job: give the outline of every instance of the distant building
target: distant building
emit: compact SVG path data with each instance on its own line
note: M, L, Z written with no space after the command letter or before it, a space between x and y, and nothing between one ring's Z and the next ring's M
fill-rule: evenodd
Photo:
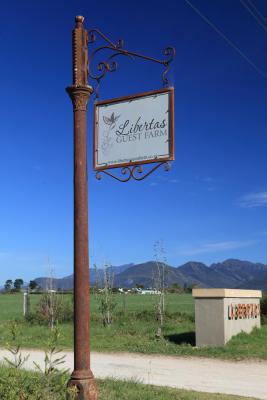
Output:
M143 295L147 294L156 295L154 294L158 295L162 293L161 292L155 289L150 288L148 289L142 289L136 288L138 289L135 289L138 294L142 294Z

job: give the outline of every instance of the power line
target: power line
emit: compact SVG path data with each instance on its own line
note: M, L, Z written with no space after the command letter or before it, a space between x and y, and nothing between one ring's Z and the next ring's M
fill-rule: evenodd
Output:
M267 80L267 74L263 71L244 53L218 28L197 8L188 0L183 0L207 23L219 36L220 36L227 42L229 46L230 46L249 64L263 77Z
M265 25L260 19L243 0L240 0L240 1L242 5L253 17L262 28L267 32L267 27Z
M260 12L251 0L247 0L247 1L256 12L262 19L263 20L265 24L267 24L267 20L265 16Z

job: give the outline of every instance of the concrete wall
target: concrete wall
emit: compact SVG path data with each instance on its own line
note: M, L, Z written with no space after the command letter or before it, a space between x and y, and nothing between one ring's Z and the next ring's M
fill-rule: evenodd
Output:
M195 318L196 340L196 346L217 346L224 345L224 317L223 319L224 311L224 305L222 299L195 299Z
M235 335L242 332L250 333L254 327L261 327L260 314L260 299L262 295L260 291L225 289L193 289L193 297L195 297L195 318L196 340L196 346L223 346Z
M260 299L250 298L223 298L224 306L224 330L225 344L232 338L232 336L236 335L242 331L248 333L252 331L254 327L260 328L261 322L260 316L256 315L252 319L251 315L249 318L244 318L230 319L228 315L228 306L242 304L248 305L252 304L256 304L258 307L260 303Z

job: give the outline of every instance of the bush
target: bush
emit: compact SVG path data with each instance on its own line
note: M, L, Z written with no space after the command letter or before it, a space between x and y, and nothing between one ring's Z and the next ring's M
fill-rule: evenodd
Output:
M42 374L38 373L29 372L12 368L6 368L0 367L0 396L1 400L66 400L66 394L67 390L66 387L69 376L66 374L59 374L52 376L49 387L47 381Z
M261 315L266 317L267 315L267 295L265 294L262 298L260 303L261 307Z
M73 400L77 398L77 388L74 386L67 388L67 384L69 377L66 369L59 369L65 362L65 355L61 355L61 349L57 348L58 341L61 334L60 328L57 323L51 333L47 345L48 347L44 355L44 368L34 361L33 362L39 373L30 373L22 370L24 363L28 360L29 355L23 357L21 351L21 347L19 342L20 334L16 323L12 323L10 327L11 341L7 348L11 357L3 357L9 368L4 368L0 363L0 400L62 400L68 398L68 400Z
M267 322L267 295L265 294L262 298L260 302L261 308L261 316L262 324L266 324Z
M56 321L61 322L59 323L72 321L74 313L72 304L67 300L63 298L60 294L54 293L44 293L41 298L37 306L37 311L30 313L25 317L28 322L32 323L36 323L42 325L46 325L53 326Z

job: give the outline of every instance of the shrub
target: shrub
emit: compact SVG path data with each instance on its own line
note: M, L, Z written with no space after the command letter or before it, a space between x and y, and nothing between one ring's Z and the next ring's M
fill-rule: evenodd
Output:
M114 310L117 304L115 296L113 292L113 287L114 275L110 266L106 264L103 271L103 278L101 283L100 280L99 272L95 264L96 284L95 289L96 299L98 303L100 312L102 317L102 322L104 327L107 327L111 325L113 320L113 316ZM102 288L98 289L98 284L101 284Z
M48 343L48 347L45 353L44 362L45 366L43 370L38 363L33 362L39 373L30 373L20 369L28 359L29 355L23 358L20 348L17 325L12 323L10 332L11 334L12 344L7 347L12 356L12 359L4 358L10 368L4 368L0 366L0 400L65 400L67 395L68 400L73 400L77 398L77 390L75 386L67 388L67 384L69 376L66 369L59 369L65 362L65 355L61 355L61 349L57 348L58 341L61 334L58 324L56 324L50 335Z
M267 295L265 294L262 298L260 304L261 302L261 313L263 316L267 316Z
M61 374L56 374L51 377L49 386L47 385L47 381L42 374L35 372L31 372L10 368L6 368L0 367L0 396L1 400L66 400L66 393L68 392L70 400L76 398L70 394L72 390L66 388L69 377L67 373Z
M41 298L37 306L37 311L30 313L26 316L26 320L32 323L37 323L43 325L48 325L52 328L57 320L60 323L64 322L68 322L73 320L73 305L67 300L60 295L56 293L44 293Z
M267 323L267 295L265 294L262 298L260 302L261 308L261 312L262 322L263 324Z

